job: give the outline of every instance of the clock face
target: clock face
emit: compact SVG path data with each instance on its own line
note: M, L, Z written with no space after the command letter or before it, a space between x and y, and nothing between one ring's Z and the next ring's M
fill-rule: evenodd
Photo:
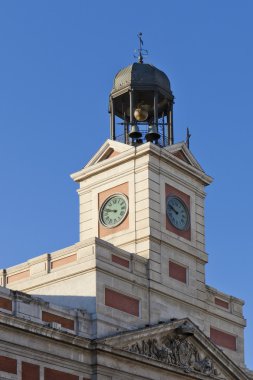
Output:
M100 209L100 212L99 217L100 221L105 227L109 228L113 228L119 225L126 218L128 211L128 198L123 194L114 194L105 200Z
M190 216L189 211L187 207L183 201L179 198L175 196L170 196L167 198L166 209L167 217L172 225L179 230L184 231L188 230L190 226Z

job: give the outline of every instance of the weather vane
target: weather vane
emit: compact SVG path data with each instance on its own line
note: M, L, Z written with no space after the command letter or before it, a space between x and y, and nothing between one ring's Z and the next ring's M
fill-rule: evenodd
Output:
M139 49L135 49L135 53L139 55L134 55L135 58L138 58L138 62L141 63L143 63L143 57L148 55L148 50L143 49L143 45L142 34L140 31L140 34L139 32L137 36L139 39Z

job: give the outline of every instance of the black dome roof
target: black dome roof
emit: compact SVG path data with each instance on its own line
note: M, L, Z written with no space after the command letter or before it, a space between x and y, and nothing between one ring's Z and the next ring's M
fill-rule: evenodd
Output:
M115 76L112 90L111 94L112 94L126 90L130 88L138 89L139 88L158 88L162 89L167 93L171 94L170 82L166 74L154 66L150 64L143 63L139 63L135 62L119 71Z

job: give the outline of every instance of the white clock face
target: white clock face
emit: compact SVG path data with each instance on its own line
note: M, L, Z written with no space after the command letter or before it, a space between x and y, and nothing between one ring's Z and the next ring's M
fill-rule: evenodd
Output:
M176 228L182 231L185 231L189 229L190 225L190 216L189 211L187 207L181 199L175 196L169 196L167 199L166 210L167 216L171 224Z
M100 209L100 213L99 217L100 221L105 227L109 228L113 228L119 225L126 218L128 211L128 198L123 194L114 194L105 200L103 204Z

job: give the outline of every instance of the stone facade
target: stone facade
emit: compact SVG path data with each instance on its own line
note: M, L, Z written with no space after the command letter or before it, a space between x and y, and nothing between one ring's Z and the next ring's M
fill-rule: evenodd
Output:
M252 374L245 369L243 332L245 325L242 300L223 293L207 285L205 281L205 266L208 260L205 250L204 209L205 188L211 181L184 143L161 148L150 142L136 147L108 140L82 170L72 175L73 179L80 183L80 241L73 246L34 258L22 264L2 270L0 274L0 320L1 336L0 379L38 379L42 380L59 379L73 380L98 379L172 379L248 379ZM105 199L115 193L121 193L128 197L129 211L123 223L114 228L106 229L99 222L99 210ZM190 210L191 226L187 234L175 231L168 223L166 217L166 198L171 192L182 197Z
M17 291L13 291L0 287L1 306L0 315L0 379L25 380L89 380L93 379L114 380L119 379L126 380L131 378L138 379L168 379L168 374L170 379L204 379L211 378L219 380L248 379L247 375L238 367L201 332L199 328L188 319L173 320L151 327L140 328L130 332L120 333L108 338L91 339L92 321L91 315L83 310L61 307Z

